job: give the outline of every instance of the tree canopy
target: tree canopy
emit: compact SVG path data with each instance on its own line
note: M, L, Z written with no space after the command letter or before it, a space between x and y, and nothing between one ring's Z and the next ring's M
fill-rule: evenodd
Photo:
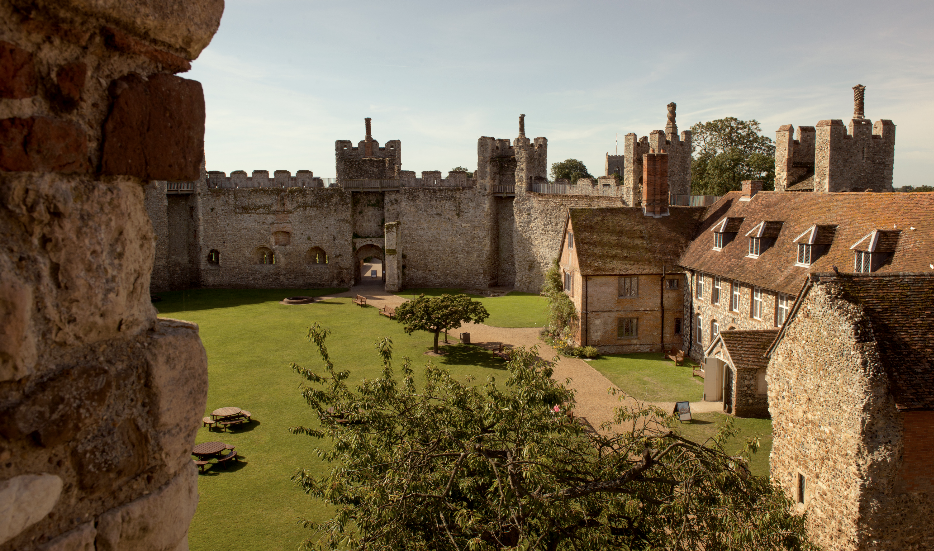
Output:
M468 178L473 177L473 173L470 171L465 167L461 166L457 166L450 171L453 172L466 172L468 177Z
M392 342L384 337L375 344L383 363L382 376L351 389L346 384L349 372L336 370L325 348L326 330L314 325L308 335L318 346L325 366L322 373L291 364L308 382L300 390L316 414L318 427L293 427L289 431L331 441L333 445L318 454L332 465L328 473L302 469L293 478L305 492L334 507L334 517L321 524L305 523L317 533L303 545L307 549L520 550L672 549L676 550L813 549L806 541L804 517L790 514L791 503L779 488L749 472L746 457L755 446L752 442L739 458L723 451L729 428L702 446L678 435L673 418L651 408L618 411L614 422L594 432L569 413L574 407L574 393L552 379L552 365L526 349L515 349L503 384L491 378L481 385L455 380L448 372L429 363L424 369L423 385L415 384L416 373L405 358L398 378L392 368Z
M405 332L410 334L415 331L427 331L434 334L434 352L439 353L438 344L440 332L455 329L465 322L481 323L490 316L480 301L474 301L464 294L450 295L446 294L436 297L427 297L423 294L415 299L406 302L396 308L394 318L404 325Z
M544 331L549 337L563 341L569 339L576 330L579 319L576 309L571 299L564 291L562 274L558 258L554 258L551 268L545 272L542 292L547 298L549 309L548 323Z
M565 179L569 180L572 184L577 182L578 178L594 178L588 171L584 163L575 159L567 159L566 161L553 163L551 169L551 176L552 180Z
M692 193L700 195L722 195L729 191L741 189L741 181L746 180L765 180L764 190L773 190L775 174L774 158L775 148L771 139L761 135L761 127L755 119L746 121L731 117L703 123L699 122L691 127L694 152L692 164Z

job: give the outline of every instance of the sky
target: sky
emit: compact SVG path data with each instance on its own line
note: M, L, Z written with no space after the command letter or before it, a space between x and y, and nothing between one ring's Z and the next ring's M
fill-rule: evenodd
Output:
M527 137L548 137L548 164L573 158L583 161L594 176L604 174L604 159L630 131L641 136L665 127L668 102L676 102L679 131L699 122L730 116L758 120L765 135L773 139L780 125L813 126L821 119L852 119L854 84L866 85L865 116L873 120L890 119L897 125L894 186L934 184L934 2L783 1L779 2L627 2L491 1L447 2L407 1L227 0L219 31L185 76L203 83L207 109L205 144L208 171L309 170L321 177L335 176L334 141L364 139L364 117L372 117L374 140L402 140L402 169L448 171L457 166L476 169L478 137L516 138L519 114L525 114Z

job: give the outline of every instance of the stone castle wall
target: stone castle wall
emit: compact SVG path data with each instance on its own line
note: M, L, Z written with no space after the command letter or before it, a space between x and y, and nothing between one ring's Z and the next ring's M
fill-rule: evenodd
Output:
M513 245L515 269L515 287L517 291L536 293L540 291L544 280L543 274L551 265L553 261L560 253L568 208L589 207L619 207L628 205L619 197L554 195L530 193L516 196L514 204L515 230Z
M0 254L0 499L5 513L0 524L0 551L87 549L140 550L187 549L187 530L197 504L197 472L190 455L207 397L207 363L196 325L158 318L149 298L150 275L156 251L152 222L147 214L144 188L153 180L196 180L203 147L205 106L200 83L178 77L210 42L223 12L222 0L165 1L31 2L0 0L0 231L4 245ZM158 228L172 225L167 201L164 216L154 219Z
M862 191L867 189L875 191L892 191L895 137L895 125L889 120L880 120L873 125L868 119L853 119L847 129L841 120L823 120L818 123L815 150L815 166L814 191L829 192Z

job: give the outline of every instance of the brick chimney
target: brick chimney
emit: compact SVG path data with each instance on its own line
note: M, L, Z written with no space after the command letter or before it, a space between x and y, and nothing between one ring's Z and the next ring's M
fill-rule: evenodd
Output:
M643 192L642 203L644 215L658 218L669 214L668 157L668 153L658 153L653 152L643 155Z
M373 155L373 151L372 147L373 141L371 133L371 118L367 117L365 120L366 135L365 138L365 150L364 154L366 157L370 157Z
M747 180L742 182L742 197L746 199L750 199L763 189L764 181L754 180Z

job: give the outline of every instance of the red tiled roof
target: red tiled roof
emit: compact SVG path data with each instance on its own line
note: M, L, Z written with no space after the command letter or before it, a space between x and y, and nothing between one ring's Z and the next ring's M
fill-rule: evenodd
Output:
M830 280L841 286L847 297L862 305L871 325L873 338L879 347L882 362L888 376L899 409L934 409L934 327L934 275L861 275L850 277L835 277Z
M923 273L934 271L930 266L934 263L934 193L873 193L859 192L837 193L799 193L759 192L750 201L740 201L741 192L730 192L710 207L700 230L681 258L680 264L689 269L740 281L745 283L788 294L797 294L807 274L813 272L829 272L835 265L840 272L851 273L854 269L854 252L849 248L873 230L900 230L898 236L885 235L884 246L894 247L894 252L885 264L873 272L880 274L904 272ZM808 267L795 266L798 245L792 241L814 225L836 227L829 249ZM764 221L783 221L774 245L762 251L758 258L747 258L748 240L744 235ZM720 251L713 250L713 236L708 230L726 217L743 219L738 235Z
M663 263L668 271L677 271L678 259L697 231L698 226L706 211L705 207L681 207L671 206L669 210L670 215L658 218L644 215L640 207L604 208L574 208L569 210L579 268L582 275L606 275L662 273Z
M778 333L778 329L770 330L725 330L720 332L720 337L726 349L735 369L765 369L768 363L768 359L765 355Z

